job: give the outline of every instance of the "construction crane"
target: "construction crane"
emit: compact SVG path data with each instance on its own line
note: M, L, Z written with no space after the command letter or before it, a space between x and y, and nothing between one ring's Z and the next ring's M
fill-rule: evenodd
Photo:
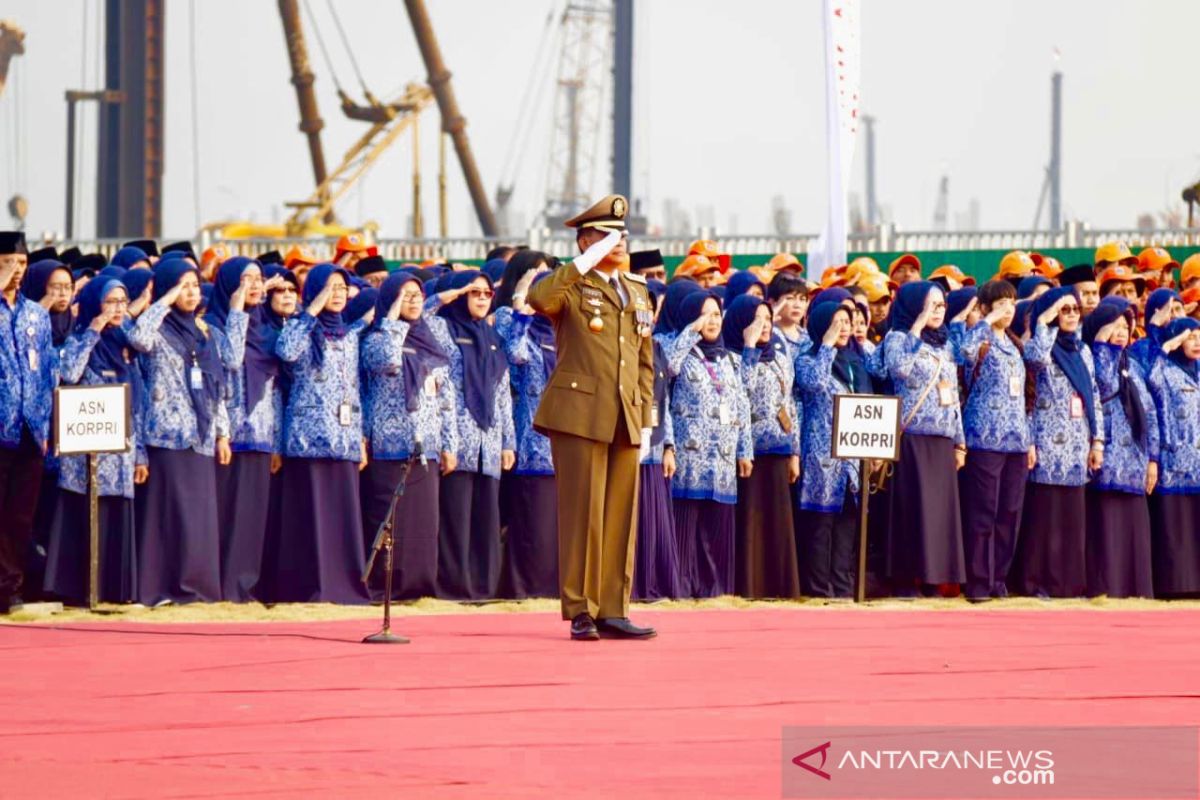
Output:
M0 93L3 93L6 84L9 67L12 58L25 53L24 43L25 33L13 21L3 19L0 23Z
M934 231L943 231L947 230L948 209L948 175L943 174L939 182L938 194L934 213L933 228Z

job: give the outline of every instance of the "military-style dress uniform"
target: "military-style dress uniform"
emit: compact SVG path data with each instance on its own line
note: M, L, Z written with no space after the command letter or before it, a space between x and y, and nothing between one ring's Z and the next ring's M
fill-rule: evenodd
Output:
M602 621L606 630L617 635L648 635L626 622L635 559L639 450L643 428L652 427L653 359L651 339L653 306L642 277L616 271L602 272L573 262L560 267L532 287L527 301L555 323L558 360L534 420L535 429L549 436L557 477L560 594L563 618L574 621L583 614ZM571 227L623 228L627 203L624 197L610 196L567 223ZM596 632L585 619L580 621L578 638L595 638Z

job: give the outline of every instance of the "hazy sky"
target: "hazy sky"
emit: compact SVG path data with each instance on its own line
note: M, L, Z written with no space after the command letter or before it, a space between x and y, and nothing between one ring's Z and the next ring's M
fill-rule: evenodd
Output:
M1137 215L1177 205L1181 186L1200 176L1200 82L1193 37L1200 28L1200 4L1189 0L863 0L863 111L877 117L878 200L902 229L927 231L932 225L939 176L950 175L950 224L977 197L983 229L1030 228L1049 151L1049 84L1055 46L1061 50L1064 79L1064 214L1099 227L1134 227ZM672 196L691 212L708 208L719 232L768 233L772 196L784 196L796 232L817 232L825 217L820 0L637 0L635 68L635 194L656 215ZM275 0L166 0L167 119L164 236L190 236L199 221L238 217L266 222L282 219L284 201L301 199L311 191L312 179ZM532 125L515 183L514 211L531 221L543 203L553 96L546 87L538 113L520 121L516 112L530 80L549 88L555 64L550 57L533 73L548 11L563 0L427 0L489 195L493 193L514 136ZM29 231L62 230L64 223L65 88L96 87L99 0L0 0L0 14L26 29L26 55L15 58L0 106L0 200L21 191L30 201ZM401 0L332 0L351 39L369 89L381 96L425 75ZM339 209L344 220L376 219L384 236L404 236L411 208L410 151L399 144ZM304 20L322 116L326 159L334 165L364 126L341 116L332 81L307 16ZM426 114L422 131L426 229L436 233L436 111ZM95 118L85 113L80 234L94 231ZM344 87L355 94L358 86L329 14L329 0L309 0ZM472 235L477 230L457 167L450 177L451 235ZM199 142L194 144L189 56L194 34L198 67ZM609 191L606 141L593 194ZM193 151L200 157L199 210L193 200ZM862 196L862 139L851 186Z

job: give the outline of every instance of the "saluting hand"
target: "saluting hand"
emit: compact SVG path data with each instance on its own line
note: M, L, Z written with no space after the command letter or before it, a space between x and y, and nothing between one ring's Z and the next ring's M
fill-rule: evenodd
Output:
M1181 346L1190 333L1190 331L1185 331L1161 344L1164 354L1169 354Z
M306 309L306 313L314 317L318 316L324 309L332 295L333 284L332 281L327 281L323 289L314 297L312 301Z
M1052 322L1058 317L1061 306L1067 301L1068 297L1064 296L1055 301L1050 307L1039 316L1038 321L1041 325L1046 326Z
M229 306L231 311L236 311L240 312L244 311L245 303L245 298L248 282L248 275L244 272L238 286L231 295Z
M844 317L834 315L835 317L827 329L822 340L823 345L829 347L835 347L840 336L846 324Z
M617 229L597 228L598 230L607 231L605 238L594 243L573 260L578 268L586 272L604 260L621 241L624 231Z
M263 287L263 293L270 292L283 286L285 282L283 275L275 275L265 281Z
M159 302L172 307L178 299L182 291L182 283L176 283L176 285L169 290L160 298Z
M1012 301L1007 298L1002 298L994 302L989 312L985 318L985 320L989 327L994 326L1008 311L1012 305Z
M89 329L97 333L101 333L108 324L108 316L106 313L102 312L95 317L89 325Z
M757 316L743 329L743 340L745 347L749 348L755 346L760 339L767 323Z
M966 320L977 305L977 298L971 298L964 310L954 317L951 321L954 322L965 322Z
M128 312L131 316L135 317L141 314L149 304L152 298L153 280L151 279L139 297L132 300L128 307Z
M1155 326L1162 326L1171 321L1171 310L1169 302L1158 309L1151 318L1150 323Z
M926 326L931 312L931 299L934 293L930 292L926 296L926 301L922 310L915 319L910 331L915 336L919 336Z
M391 306L390 306L385 318L389 321L395 321L399 320L401 312L401 299L398 294L396 298Z
M1097 331L1095 339L1097 342L1106 343L1110 341L1115 329L1118 320L1114 320L1114 321L1103 326Z

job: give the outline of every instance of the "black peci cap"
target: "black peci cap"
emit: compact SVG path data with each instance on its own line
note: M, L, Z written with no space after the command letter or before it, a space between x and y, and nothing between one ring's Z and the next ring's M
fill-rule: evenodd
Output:
M265 266L270 265L283 265L283 258L278 250L270 250L259 255L257 259L261 265Z
M47 246L33 251L29 253L28 258L29 263L33 264L43 260L60 260L59 254L54 246Z
M1069 286L1087 282L1094 282L1098 280L1092 264L1085 263L1076 265L1064 270L1058 277L1059 286Z
M152 239L144 239L142 240L134 240L123 243L122 247L128 246L135 247L143 251L148 257L160 257L160 252L156 242Z
M648 250L633 252L629 254L630 260L630 270L633 272L639 272L642 270L665 266L662 256L661 251L657 249Z
M0 231L0 255L19 254L27 254L27 249L25 236L22 231Z
M355 271L358 276L362 277L372 273L387 272L388 270L386 261L380 256L368 256L361 259L355 264Z

